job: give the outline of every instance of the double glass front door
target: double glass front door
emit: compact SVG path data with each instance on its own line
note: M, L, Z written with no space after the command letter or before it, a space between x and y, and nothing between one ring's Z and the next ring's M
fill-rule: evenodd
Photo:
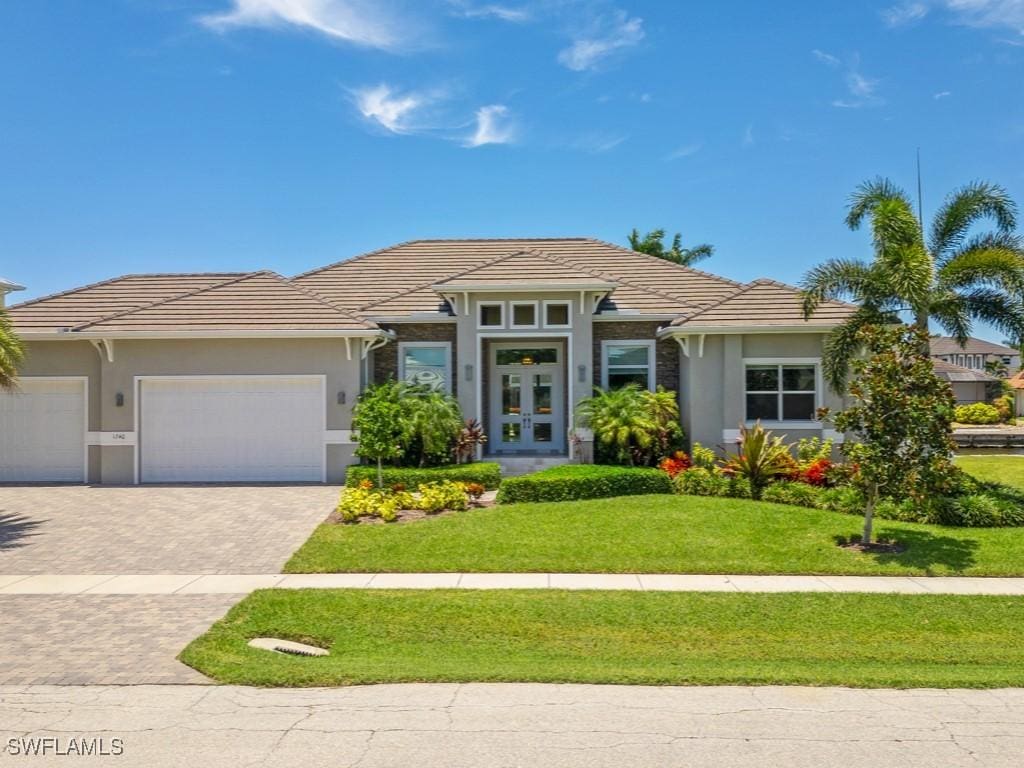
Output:
M557 348L498 348L496 352L492 380L490 450L499 453L527 452L540 453L562 453L565 449L565 414L563 406L564 394Z

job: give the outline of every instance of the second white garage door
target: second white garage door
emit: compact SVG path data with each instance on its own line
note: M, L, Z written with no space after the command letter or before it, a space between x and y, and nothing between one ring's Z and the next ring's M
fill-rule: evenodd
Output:
M319 376L144 379L140 380L140 482L161 482L324 481L324 449L325 407L324 378Z

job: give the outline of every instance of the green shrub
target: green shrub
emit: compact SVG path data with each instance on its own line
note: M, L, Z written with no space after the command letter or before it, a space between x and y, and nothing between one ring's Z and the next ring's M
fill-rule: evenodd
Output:
M864 514L864 499L862 493L853 486L841 486L832 488L827 488L821 491L818 496L818 508L833 511L841 512L849 514L860 515Z
M709 496L727 496L728 479L704 467L693 467L680 473L673 479L673 488L676 493L686 495Z
M810 464L817 460L823 459L830 460L832 459L834 440L830 438L823 440L819 437L801 438L797 444L797 459L800 464Z
M763 501L815 508L819 506L822 488L799 482L781 481L768 486L761 495Z
M967 405L960 405L955 408L954 417L954 421L965 424L979 424L979 425L999 423L1000 419L999 411L995 406L985 403L980 402Z
M492 462L477 462L469 464L452 465L430 468L401 468L387 467L383 469L384 487L390 487L397 484L403 485L408 489L414 489L425 483L446 481L469 483L477 483L489 490L497 489L501 481L500 466ZM353 465L348 468L346 475L346 486L355 488L364 478L376 483L377 478L376 467L361 465Z
M563 465L527 475L507 479L502 482L497 499L499 503L544 502L566 501L633 495L672 493L671 481L667 474L658 469L638 467L622 467L602 465Z
M713 470L717 464L717 456L714 450L706 447L698 442L694 442L692 447L691 456L691 462L693 467L708 470Z
M411 507L412 503L411 495L405 492L393 493L356 487L343 489L337 510L344 522L354 522L361 517L378 516L386 522L391 522L395 520L399 509Z
M443 481L431 483L421 484L418 488L420 495L415 504L417 508L429 514L435 514L445 510L462 511L468 509L468 496L465 484L457 482Z

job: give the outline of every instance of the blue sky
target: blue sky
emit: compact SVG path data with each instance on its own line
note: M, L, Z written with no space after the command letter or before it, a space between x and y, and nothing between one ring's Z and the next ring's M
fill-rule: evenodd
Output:
M273 269L287 275L403 240L425 237L588 235L622 243L631 227L681 230L685 243L711 242L718 251L703 267L740 280L766 276L791 282L824 257L868 255L868 237L844 230L844 201L857 183L880 173L913 188L915 147L923 156L926 213L954 186L979 177L1001 183L1024 205L1024 0L661 2L610 0L115 0L102 3L10 0L0 35L0 275L28 285L20 300L126 272Z

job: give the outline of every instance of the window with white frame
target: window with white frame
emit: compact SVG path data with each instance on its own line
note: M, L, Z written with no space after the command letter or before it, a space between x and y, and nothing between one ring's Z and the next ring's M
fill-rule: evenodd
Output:
M478 305L478 324L480 328L504 328L504 302L480 302Z
M538 325L537 310L538 312L538 303L535 301L512 301L510 304L510 317L511 319L510 328L515 329L536 329Z
M653 390L655 383L655 342L646 340L626 340L622 341L602 341L602 387L606 389L615 389L631 384L636 384L645 389Z
M745 417L747 421L761 420L770 422L789 421L810 421L815 419L818 402L818 381L817 362L774 363L768 362L748 362L745 366Z
M547 328L571 328L571 306L570 302L556 301L544 301L544 326Z
M427 385L446 392L451 392L451 344L447 342L399 342L399 376L401 380L410 383Z

